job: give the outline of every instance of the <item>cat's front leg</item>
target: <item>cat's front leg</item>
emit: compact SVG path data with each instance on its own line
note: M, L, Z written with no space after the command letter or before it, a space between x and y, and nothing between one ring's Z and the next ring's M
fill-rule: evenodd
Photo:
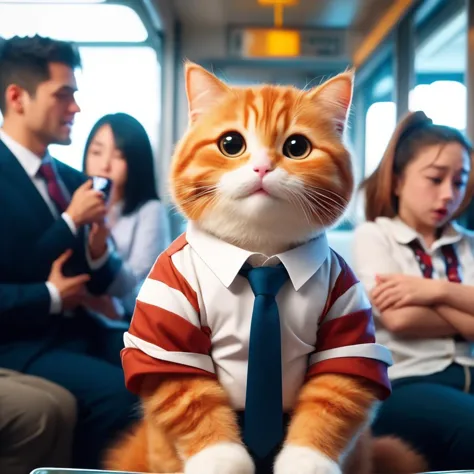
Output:
M254 462L241 441L236 416L230 405L225 392L215 378L203 376L174 376L154 387L152 379L145 391L149 393L145 398L145 416L164 431L174 445L184 465L184 474L255 474Z
M349 376L336 374L316 375L308 381L302 389L293 415L283 449L276 458L274 474L341 474L339 462L370 417L376 399L375 390L372 386L361 379Z

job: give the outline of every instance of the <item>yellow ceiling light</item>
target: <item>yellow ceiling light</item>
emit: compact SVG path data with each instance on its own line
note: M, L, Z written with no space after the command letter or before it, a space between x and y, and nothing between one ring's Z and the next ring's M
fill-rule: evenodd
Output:
M298 31L281 29L247 29L245 33L244 46L245 54L250 57L295 57L300 55L300 35Z
M273 7L274 13L274 29L260 29L248 30L247 35L247 55L257 57L292 57L299 56L301 48L300 33L294 30L287 30L283 29L283 15L284 7L290 7L298 4L300 0L257 0L258 4L264 7Z
M265 6L273 6L277 5L288 6L293 6L298 4L300 0L257 0L260 5Z
M283 5L279 4L274 6L274 23L275 27L280 28L283 26Z
M280 29L283 25L283 11L284 7L289 7L297 5L299 2L299 0L256 0L262 6L272 6L274 9L274 26Z

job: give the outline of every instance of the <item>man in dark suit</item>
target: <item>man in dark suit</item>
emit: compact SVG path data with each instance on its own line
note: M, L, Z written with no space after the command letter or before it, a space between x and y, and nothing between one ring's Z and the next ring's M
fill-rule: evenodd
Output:
M31 38L13 38L0 45L0 109L4 118L0 136L0 366L51 380L69 390L76 398L78 406L78 422L75 439L75 467L97 468L102 451L114 436L128 425L136 411L136 399L126 390L119 361L119 352L122 346L122 332L100 327L80 305L86 292L98 295L106 293L117 296L125 295L135 284L133 277L114 251L104 220L106 205L102 193L93 189L91 182L81 173L50 157L46 148L51 144L69 144L74 115L80 111L74 97L77 88L74 71L80 64L80 55L72 44L38 36Z

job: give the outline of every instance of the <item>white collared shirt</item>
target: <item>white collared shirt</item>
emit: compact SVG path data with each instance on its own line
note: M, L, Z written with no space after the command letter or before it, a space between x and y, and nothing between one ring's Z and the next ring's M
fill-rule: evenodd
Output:
M121 352L127 386L132 391L139 393L144 374L155 374L164 377L169 373L215 374L229 395L234 408L238 410L245 408L245 398L250 331L253 307L255 298L248 281L238 273L244 264L253 257L262 257L222 241L204 232L195 223L190 222L186 233L177 239L158 259L141 288L129 332L125 334L125 349ZM387 395L390 390L386 367L392 362L389 350L375 343L373 322L369 302L361 286L343 260L329 248L325 233L305 244L267 259L263 265L283 264L290 276L276 297L280 318L282 351L283 403L286 410L291 409L305 377L323 373L342 373L362 376L379 384Z
M461 277L464 284L474 285L474 237L472 233L454 224L447 227L440 238L428 249L422 237L398 218L379 217L373 222L366 222L357 227L354 235L353 268L368 293L375 287L375 275L396 273L422 277L422 272L412 250L407 244L415 239L419 240L427 254L431 256L433 267L433 278L447 279L446 269L441 247L447 244L454 244L460 264ZM453 362L474 367L473 344L466 342L455 342L453 338L403 339L395 336L384 328L381 324L377 324L377 341L387 346L392 352L395 364L389 368L389 375L391 379L432 374L443 370ZM374 308L374 315L378 316L377 310Z

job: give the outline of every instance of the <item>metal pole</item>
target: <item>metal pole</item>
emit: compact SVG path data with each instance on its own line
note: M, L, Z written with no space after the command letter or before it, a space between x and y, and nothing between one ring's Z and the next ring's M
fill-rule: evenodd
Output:
M394 33L395 34L394 63L394 75L395 85L394 98L396 105L397 122L409 111L409 92L414 86L414 51L415 47L414 42L413 19L413 14L407 14L400 22Z

